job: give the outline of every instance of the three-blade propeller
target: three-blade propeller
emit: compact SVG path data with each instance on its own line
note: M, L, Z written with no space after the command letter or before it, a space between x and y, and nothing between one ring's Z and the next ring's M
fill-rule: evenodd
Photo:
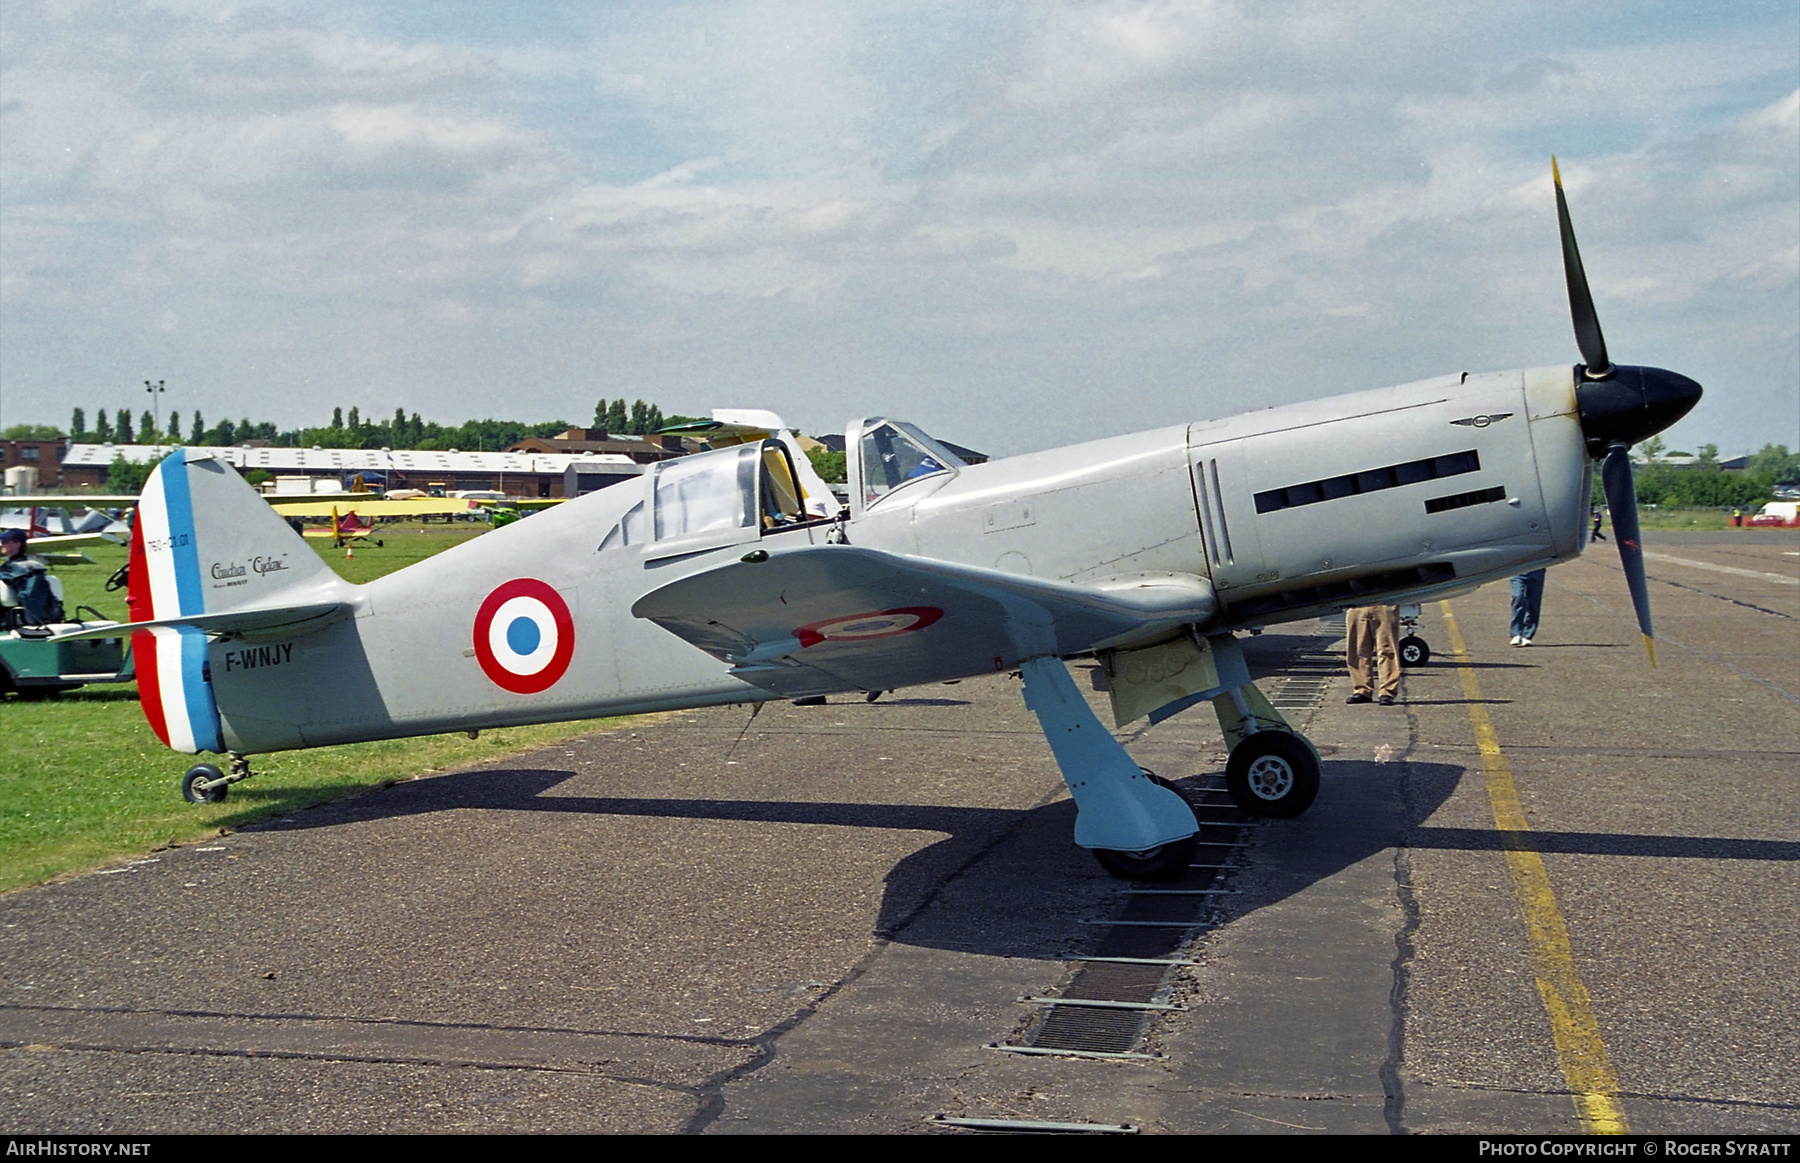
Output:
M1557 164L1553 157L1553 175L1566 280L1575 335L1584 363L1577 382L1577 400L1581 423L1591 456L1601 460L1601 479L1633 605L1652 665L1656 660L1630 450L1632 444L1670 426L1688 412L1701 397L1701 387L1689 378L1657 367L1615 366L1610 362L1574 234Z

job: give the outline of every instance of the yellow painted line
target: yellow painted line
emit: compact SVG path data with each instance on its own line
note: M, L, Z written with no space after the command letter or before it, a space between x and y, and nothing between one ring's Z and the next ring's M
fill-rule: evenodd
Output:
M1449 601L1440 603L1484 768L1486 788L1527 928L1537 985L1548 1015L1562 1071L1573 1096L1577 1115L1586 1133L1625 1134L1630 1132L1620 1100L1617 1077L1602 1038L1590 996L1573 959L1567 927L1517 793L1508 760L1503 753Z

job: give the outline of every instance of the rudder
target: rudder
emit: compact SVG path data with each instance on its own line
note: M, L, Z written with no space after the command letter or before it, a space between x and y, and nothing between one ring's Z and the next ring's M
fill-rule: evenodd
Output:
M177 448L165 457L149 478L139 499L130 548L127 600L132 622L163 620L338 594L346 585L230 466L208 453ZM224 750L219 715L210 684L207 634L193 625L139 629L131 635L141 705L151 729L172 749L189 753Z

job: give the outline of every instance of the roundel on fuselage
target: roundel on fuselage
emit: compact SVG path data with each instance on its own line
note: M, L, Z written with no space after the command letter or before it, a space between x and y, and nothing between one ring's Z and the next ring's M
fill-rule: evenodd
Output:
M568 668L574 649L574 625L567 603L551 586L534 578L517 578L494 589L482 603L473 622L473 643L477 659L485 675L499 687L516 694L535 694L547 689L559 680Z

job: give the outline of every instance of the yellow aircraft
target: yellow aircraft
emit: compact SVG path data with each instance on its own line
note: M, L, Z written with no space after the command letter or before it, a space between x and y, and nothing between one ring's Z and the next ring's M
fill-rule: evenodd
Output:
M407 500L355 500L354 512L369 520L381 517L418 517L466 514L480 510L479 502L461 498L421 497ZM345 503L341 500L318 500L310 498L291 501L278 497L269 499L272 506L281 517L323 517L335 514Z
M304 536L311 538L331 538L335 547L343 547L350 541L370 539L376 529L371 522L361 519L355 509L340 519L337 507L333 506L331 513L332 524L329 529L305 530ZM383 544L382 539L375 539L374 543L380 548Z

